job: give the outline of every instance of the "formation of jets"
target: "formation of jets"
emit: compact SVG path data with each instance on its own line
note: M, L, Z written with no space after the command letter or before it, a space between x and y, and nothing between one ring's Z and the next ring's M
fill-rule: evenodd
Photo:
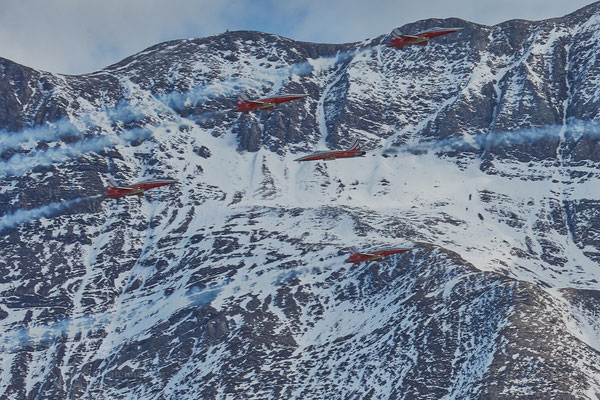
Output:
M459 27L451 28L436 28L413 34L403 34L398 29L394 29L391 34L391 39L387 46L402 50L409 45L425 46L433 38L463 30ZM109 180L106 192L102 197L118 200L126 196L134 196L143 197L147 190L176 183L178 181L171 179L163 180L147 180L124 186L120 186ZM307 97L309 94L285 94L261 99L251 100L244 95L239 94L236 107L230 110L247 114L252 111L272 111L278 104ZM319 151L294 160L299 162L312 161L328 161L345 158L364 157L367 153L360 148L359 140L357 138L348 150L326 151ZM390 255L408 252L412 248L400 248L379 250L366 253L360 253L353 246L350 250L350 257L344 261L355 265L365 262L377 261Z

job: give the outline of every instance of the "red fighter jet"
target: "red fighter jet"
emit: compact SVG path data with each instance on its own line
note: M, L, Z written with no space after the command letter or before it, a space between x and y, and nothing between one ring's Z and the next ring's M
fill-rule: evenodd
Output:
M150 189L158 187L172 184L178 182L175 180L147 180L136 183L131 185L123 186L118 186L113 182L109 179L108 184L106 190L106 194L103 195L104 198L110 198L118 200L122 197L136 195L140 197L140 198L144 196L145 192Z
M410 35L402 34L398 28L394 29L392 32L392 37L391 42L386 46L395 48L402 50L407 45L414 45L423 46L427 45L429 40L435 37L456 32L463 29L462 27L444 28L435 27L430 30Z
M308 94L286 94L278 96L256 100L249 100L246 96L242 95L238 95L237 109L236 107L230 111L242 112L247 114L251 111L256 111L267 110L272 111L276 105L285 102L302 98L308 96Z
M361 253L357 251L354 247L350 247L350 257L344 261L347 263L360 264L361 262L365 262L376 261L388 256L395 254L406 252L411 250L410 248L406 249L390 249L380 250L368 253Z
M324 151L318 152L299 158L295 160L300 162L305 161L311 161L322 160L327 161L334 160L338 158L345 158L362 157L366 155L366 152L360 149L359 141L360 140L356 139L353 144L348 150L338 151Z

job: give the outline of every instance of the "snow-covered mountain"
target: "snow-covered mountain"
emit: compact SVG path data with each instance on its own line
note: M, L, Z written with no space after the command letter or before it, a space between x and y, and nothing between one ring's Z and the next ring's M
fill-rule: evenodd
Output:
M516 20L490 27L455 19L421 21L401 27L407 34L436 26L461 26L464 30L400 52L386 46L388 35L352 44L330 45L297 42L273 35L245 31L159 44L96 73L78 76L47 74L0 58L0 273L0 398L182 399L265 398L421 399L504 398L600 398L600 264L600 132L595 121L600 104L600 2L564 17L537 22ZM128 184L147 177L179 179L180 184L150 192L144 200L101 201L96 198L109 178ZM275 111L248 115L229 112L238 93L259 97L282 93L309 93L310 97L278 106ZM299 164L292 160L315 149L342 149L357 137L368 152L366 158ZM414 250L381 261L357 266L343 263L349 245L368 250L392 246L411 246Z

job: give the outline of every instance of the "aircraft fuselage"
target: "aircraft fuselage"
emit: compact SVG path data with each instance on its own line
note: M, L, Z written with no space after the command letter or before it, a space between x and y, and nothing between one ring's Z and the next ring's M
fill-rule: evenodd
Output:
M232 111L241 112L248 114L250 111L273 110L275 106L284 102L295 100L308 96L308 94L291 94L279 96L256 100L240 100L237 104L237 108L232 109Z
M175 180L150 180L148 181L140 182L135 184L124 186L115 186L111 185L106 188L106 194L103 195L103 197L115 199L117 200L125 196L131 196L136 195L142 197L147 190L154 188L172 184L178 182Z
M345 260L345 263L359 264L363 262L376 261L388 256L395 254L406 252L412 249L390 249L388 250L381 250L369 253L357 253L351 254L349 258Z

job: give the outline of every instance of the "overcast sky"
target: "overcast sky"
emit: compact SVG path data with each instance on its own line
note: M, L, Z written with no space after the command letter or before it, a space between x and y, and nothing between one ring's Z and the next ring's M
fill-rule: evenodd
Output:
M0 56L28 66L53 72L76 74L91 72L100 69L159 42L175 39L215 35L228 30L256 30L277 34L297 40L332 43L352 42L388 33L394 28L419 19L457 17L482 24L492 25L514 18L537 20L565 15L594 2L586 0L331 0L91 0L0 0Z

